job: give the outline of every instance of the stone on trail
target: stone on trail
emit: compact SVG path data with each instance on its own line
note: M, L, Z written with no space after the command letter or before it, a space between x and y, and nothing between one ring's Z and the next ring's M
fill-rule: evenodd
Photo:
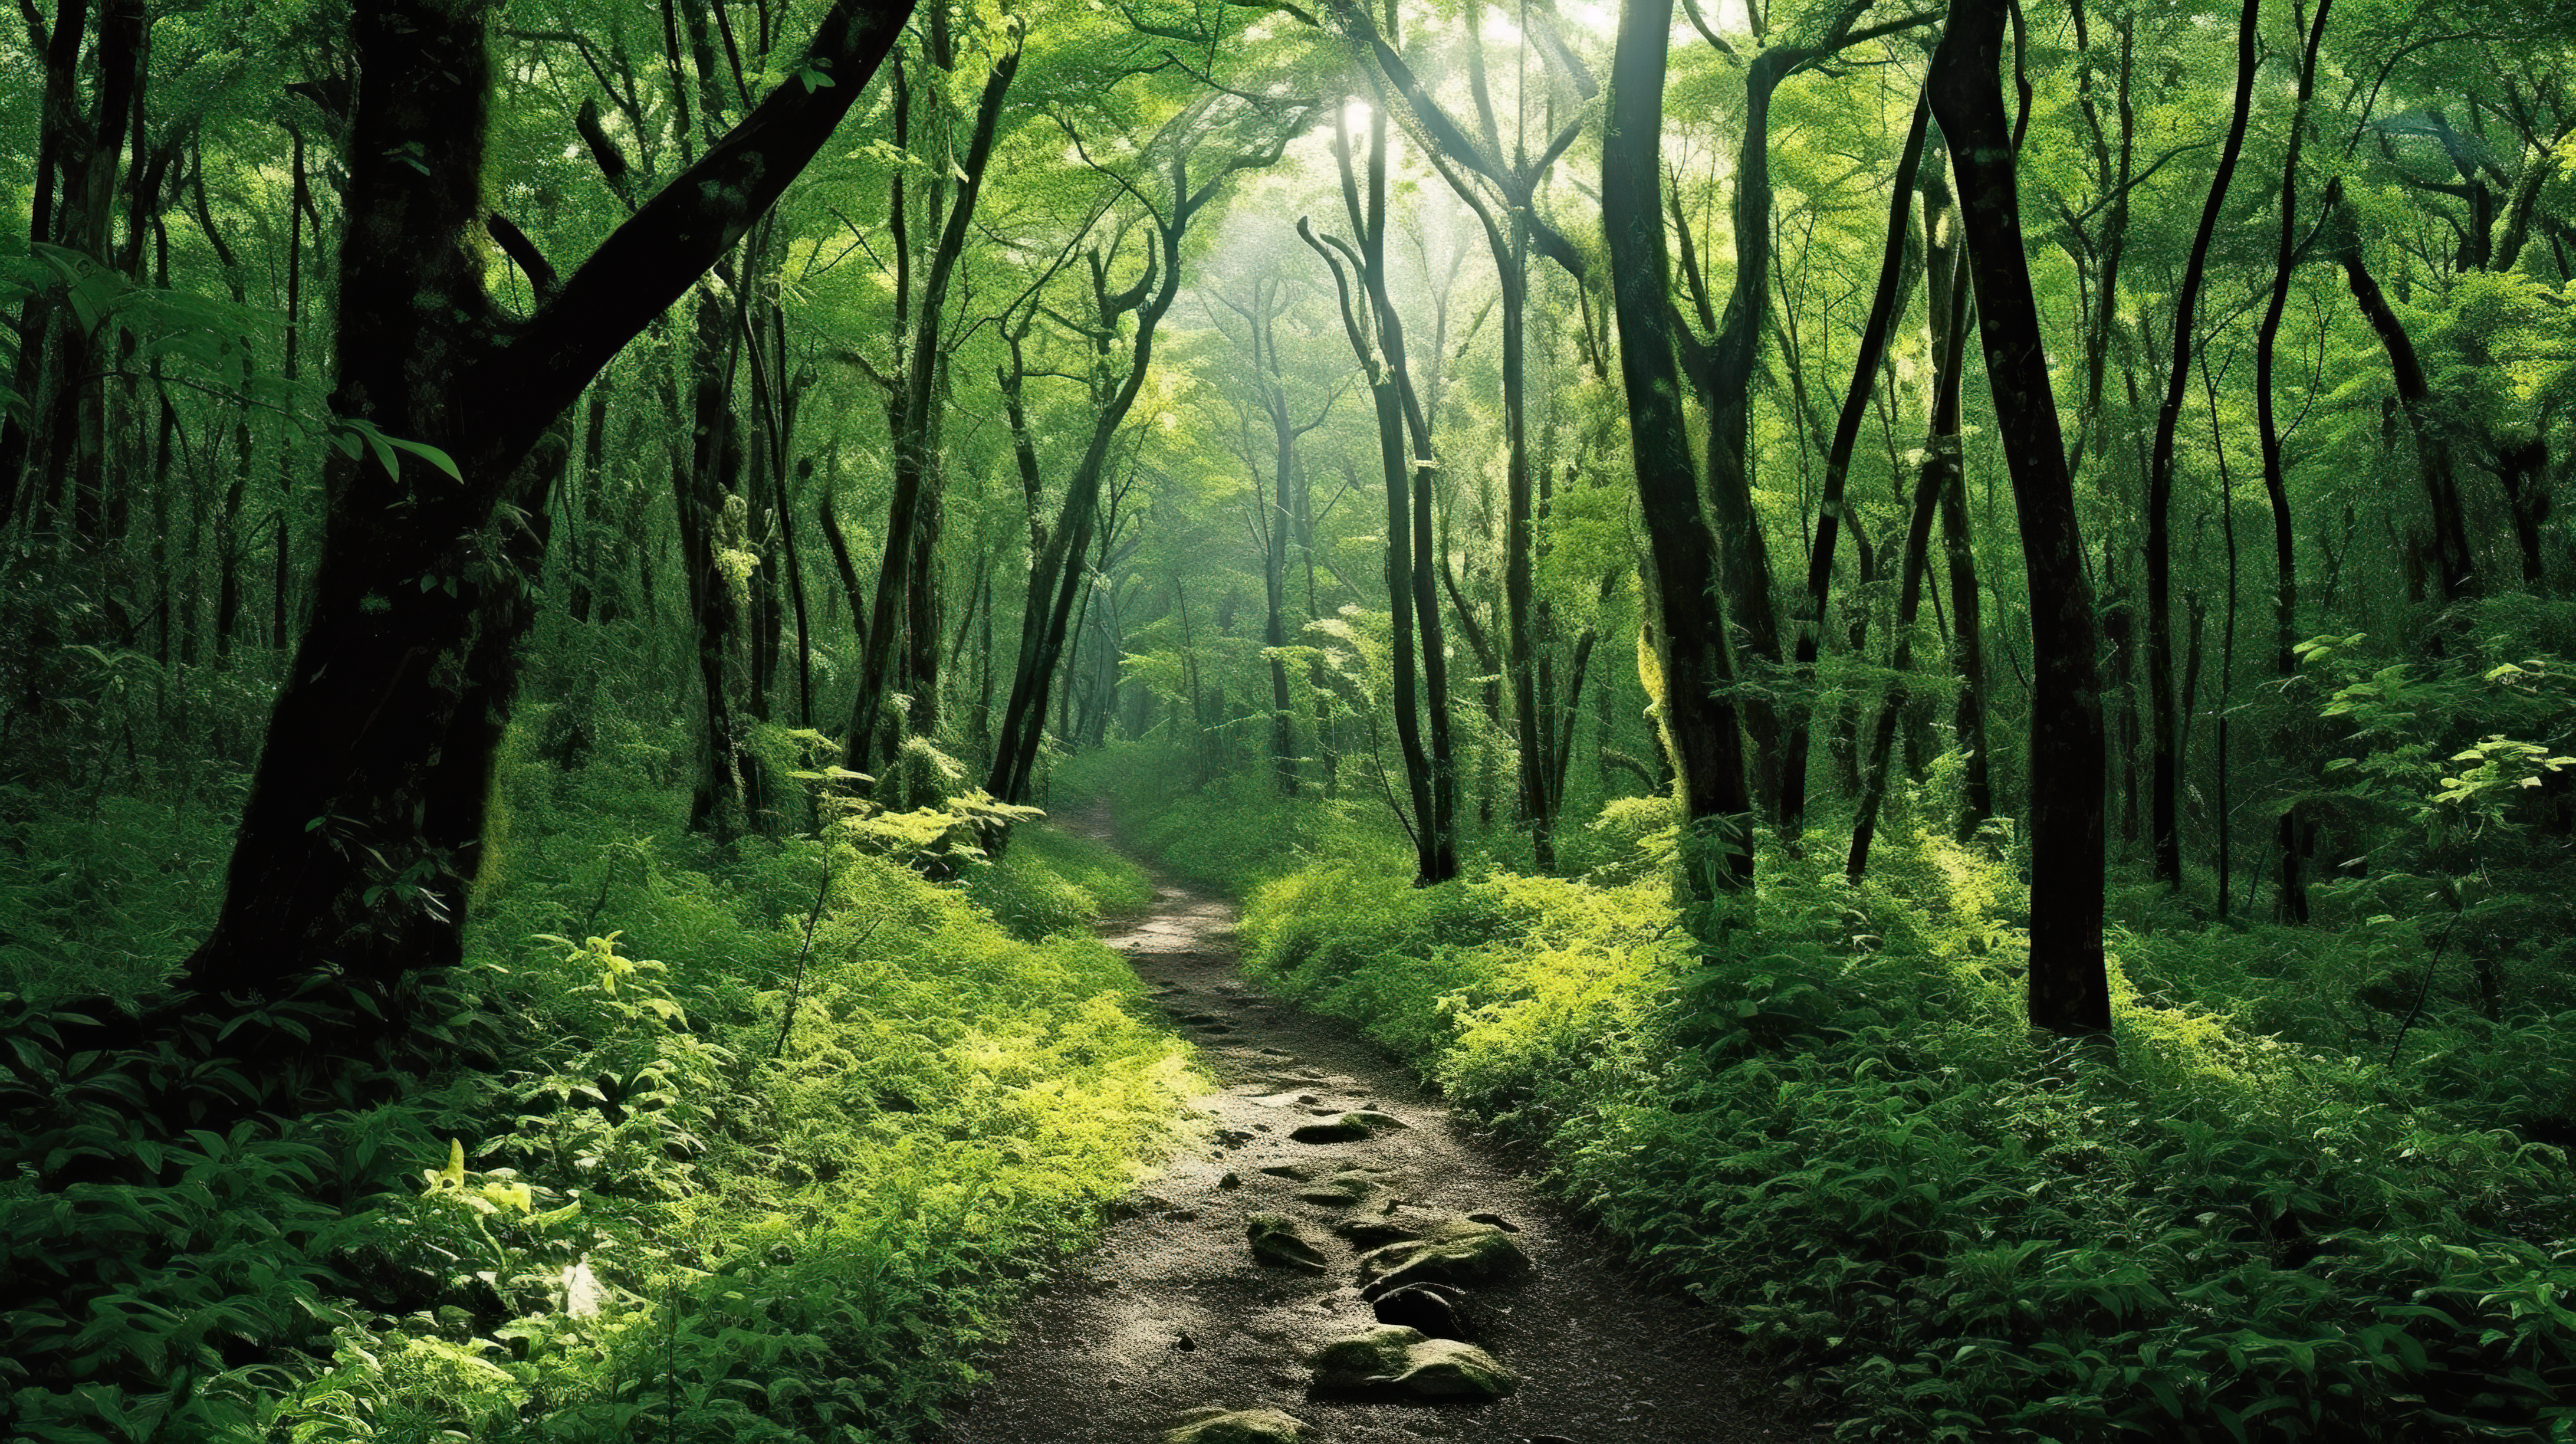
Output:
M1387 1244L1364 1255L1360 1261L1365 1294L1372 1299L1410 1284L1427 1282L1471 1286L1511 1277L1530 1269L1530 1260L1506 1232L1489 1224L1454 1217L1429 1226L1417 1238Z
M1476 1345L1448 1339L1428 1339L1407 1349L1407 1368L1391 1381L1394 1388L1423 1397L1477 1401L1497 1399L1514 1392L1521 1382L1517 1375Z
M1330 1266L1324 1255L1304 1237L1296 1222L1284 1215L1272 1213L1254 1213L1246 1218L1247 1239L1254 1258L1261 1264L1321 1273Z
M1519 1386L1518 1376L1476 1346L1449 1339L1433 1339L1408 1326L1380 1325L1367 1332L1328 1343L1311 1357L1315 1386L1329 1390L1382 1391L1433 1399L1493 1400L1509 1394Z
M1278 1409L1264 1408L1232 1411L1206 1408L1189 1412L1204 1416L1163 1433L1162 1444L1289 1444L1308 1437L1304 1423Z
M1301 1126L1290 1133L1291 1140L1306 1143L1337 1143L1359 1141L1390 1128L1404 1128L1407 1124L1390 1114L1369 1110L1356 1110L1342 1113L1328 1121Z
M1391 1207L1378 1216L1364 1216L1345 1219L1332 1224L1332 1231L1360 1250L1373 1250L1392 1243L1416 1240L1424 1236L1426 1227L1408 1217L1396 1216L1395 1209Z
M1427 1339L1420 1331L1405 1326L1379 1325L1364 1333L1337 1339L1322 1346L1309 1359L1316 1385L1327 1388L1354 1388L1379 1382L1403 1369L1408 1348Z
M1356 1207L1384 1186L1379 1175L1384 1171L1359 1167L1347 1167L1338 1171L1329 1179L1298 1191L1296 1196L1303 1201L1331 1208Z
M1413 1328L1429 1337L1464 1340L1472 1336L1460 1309L1463 1291L1440 1284L1412 1284L1385 1293L1373 1302L1373 1314L1380 1323Z

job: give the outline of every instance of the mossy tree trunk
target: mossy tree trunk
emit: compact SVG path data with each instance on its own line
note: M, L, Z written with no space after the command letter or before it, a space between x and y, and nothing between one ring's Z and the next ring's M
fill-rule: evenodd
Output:
M1646 609L1652 636L1640 661L1651 661L1663 740L1677 777L1685 815L1684 895L1699 902L1750 889L1753 880L1752 809L1740 724L1731 694L1734 670L1718 602L1716 546L1701 509L1686 437L1662 211L1662 102L1672 10L1670 0L1626 0L1609 84L1609 120L1603 143L1602 211L1639 503L1648 535Z

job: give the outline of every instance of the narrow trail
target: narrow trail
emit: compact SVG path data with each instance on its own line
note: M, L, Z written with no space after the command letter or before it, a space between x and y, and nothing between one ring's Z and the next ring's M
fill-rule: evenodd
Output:
M1231 906L1158 873L1150 912L1104 926L1104 941L1124 954L1200 1051L1220 1090L1192 1101L1211 1123L1205 1139L1140 1189L1098 1244L1043 1285L1009 1321L1009 1339L982 1361L990 1377L950 1412L942 1439L959 1444L1149 1444L1201 1412L1271 1409L1295 1417L1315 1444L1398 1444L1426 1438L1508 1444L1725 1444L1805 1433L1738 1393L1753 1384L1733 1370L1708 1312L1643 1287L1615 1263L1606 1247L1531 1186L1393 1058L1343 1025L1265 995L1242 980ZM1429 1401L1315 1388L1309 1359L1319 1347L1375 1327L1365 1246L1417 1225L1474 1216L1506 1231L1530 1267L1464 1289L1414 1288L1392 1310L1431 1334L1469 1339L1520 1378L1516 1390L1494 1402ZM1401 1122L1331 1127L1353 1111L1378 1112ZM1250 1236L1267 1232L1283 1262L1257 1260ZM1104 818L1075 815L1069 824L1108 842ZM1316 1130L1362 1134L1346 1141L1298 1141L1291 1134ZM1265 1437L1215 1432L1210 1441Z

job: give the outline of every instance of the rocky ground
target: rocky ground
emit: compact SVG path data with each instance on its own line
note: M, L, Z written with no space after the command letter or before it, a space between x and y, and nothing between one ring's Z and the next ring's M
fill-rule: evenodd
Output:
M1731 1361L1707 1312L1645 1288L1387 1055L1338 1024L1266 996L1242 980L1228 905L1163 878L1150 911L1106 931L1199 1047L1221 1090L1195 1101L1209 1121L1204 1139L1132 1198L1099 1247L1068 1265L1010 1320L1009 1340L984 1362L991 1377L948 1416L949 1444L1256 1444L1289 1439L1346 1444L1448 1439L1486 1444L1719 1444L1807 1434L1750 1393L1760 1384Z

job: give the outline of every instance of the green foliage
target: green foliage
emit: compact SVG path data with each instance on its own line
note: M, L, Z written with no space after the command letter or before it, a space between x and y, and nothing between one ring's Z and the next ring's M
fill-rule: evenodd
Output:
M1059 772L1058 791L1071 797L1103 796L1118 818L1121 834L1185 876L1241 896L1264 882L1321 861L1344 861L1391 875L1412 870L1410 848L1381 800L1348 796L1292 802L1281 798L1268 779L1248 771L1231 772L1202 787L1195 786L1180 747L1151 741L1117 744L1070 759Z
M2022 1026L2022 885L1987 853L1924 830L1890 839L1868 886L1853 891L1832 864L1765 852L1759 928L1701 964L1654 879L1609 886L1492 873L1429 892L1347 865L1316 866L1259 889L1246 916L1261 976L1395 1047L1469 1110L1546 1149L1553 1184L1658 1272L1711 1304L1790 1381L1793 1400L1840 1417L1841 1438L2030 1439L2473 1436L2532 1437L2576 1416L2576 1258L2565 1254L2564 1155L2496 1127L2509 1111L2566 1107L2576 1063L2545 1022L2484 1034L2445 1027L2429 1067L2401 1076L2353 1052L2350 995L2330 985L2345 952L2303 933L2164 935L2116 940L2117 1061L2040 1044ZM1603 831L1650 837L1632 806Z
M1055 828L1025 827L1015 829L1008 850L993 866L976 870L966 879L967 896L1023 941L1085 931L1100 915L1141 908L1152 898L1151 882L1136 864L1097 841Z
M1142 878L1091 846L1029 827L971 891L932 882L903 860L810 841L721 852L675 835L666 800L638 812L655 749L612 747L567 779L516 743L501 792L511 820L508 866L476 892L477 921L443 1066L416 1084L390 1069L340 1080L348 1105L218 1130L165 1129L139 1099L248 1096L281 1084L166 1047L153 1056L61 1056L42 1017L18 1032L10 1104L21 1119L51 1110L54 1132L22 1140L38 1171L0 1188L12 1436L36 1439L894 1439L969 1380L967 1359L1014 1288L1086 1231L1168 1135L1177 1098L1197 1086L1180 1044L1140 1022L1134 975L1079 926L1103 906L1138 899ZM324 1027L318 1004L287 1000L274 1026ZM23 940L21 990L61 967ZM816 882L829 869L823 905L803 948ZM787 987L807 951L793 1020Z

